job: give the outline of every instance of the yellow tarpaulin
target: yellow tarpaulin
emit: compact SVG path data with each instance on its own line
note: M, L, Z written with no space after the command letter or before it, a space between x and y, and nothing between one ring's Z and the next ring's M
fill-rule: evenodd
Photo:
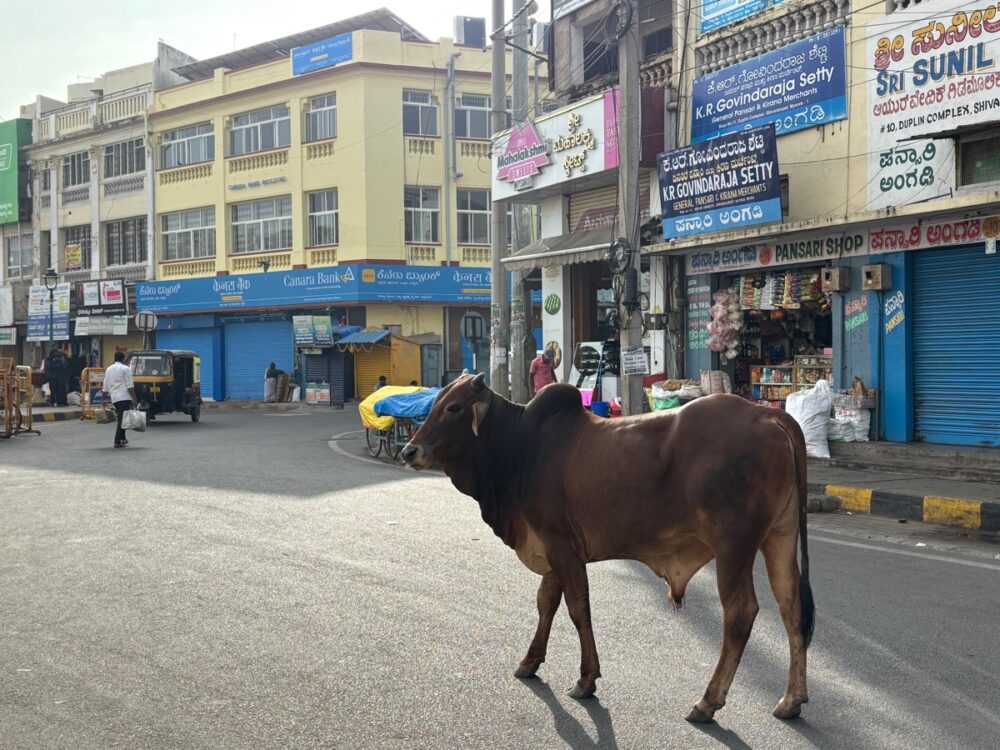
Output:
M407 394L425 390L425 388L416 386L395 386L387 385L376 391L362 401L359 406L359 412L362 423L366 428L376 430L389 430L394 423L394 418L390 416L379 416L375 414L374 407L377 402L387 397L400 394Z

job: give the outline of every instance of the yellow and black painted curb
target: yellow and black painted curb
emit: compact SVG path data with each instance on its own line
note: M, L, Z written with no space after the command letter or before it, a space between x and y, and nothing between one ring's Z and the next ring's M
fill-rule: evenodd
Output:
M1000 531L1000 503L926 495L913 495L845 485L831 485L809 484L810 492L827 494L840 498L844 510L858 513L893 517L916 521L973 529Z
M76 410L77 411L54 412L34 413L31 419L35 422L51 422L77 420L82 419L82 410Z

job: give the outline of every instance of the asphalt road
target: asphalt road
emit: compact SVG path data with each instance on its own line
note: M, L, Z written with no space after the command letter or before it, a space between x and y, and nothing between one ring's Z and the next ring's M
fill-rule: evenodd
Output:
M639 564L612 562L591 566L592 603L603 672L596 700L577 702L564 694L578 676L579 643L564 608L560 610L540 679L521 681L511 675L534 633L536 579L479 519L478 507L437 474L420 474L364 458L355 413L205 413L197 426L182 417L160 420L125 450L112 450L112 428L88 423L45 423L40 436L0 442L0 749L375 748L686 748L993 748L1000 742L1000 544L950 530L847 515L810 516L811 572L819 616L809 664L810 701L799 720L783 723L769 714L784 688L788 645L760 565L756 587L762 609L726 706L708 727L691 726L682 718L703 692L719 652L721 615L711 565L694 578L680 614L667 605L664 583Z

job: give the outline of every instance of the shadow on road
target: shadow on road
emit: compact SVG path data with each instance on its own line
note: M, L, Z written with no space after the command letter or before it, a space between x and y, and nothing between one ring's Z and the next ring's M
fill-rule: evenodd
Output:
M715 740L722 745L732 750L752 750L751 745L747 744L735 731L721 727L716 723L710 724L697 724L691 725L696 729Z
M558 735L574 750L589 748L596 750L619 750L610 713L601 705L597 696L580 702L580 705L586 710L597 732L596 743L589 735L583 725L566 710L547 683L539 677L519 680L544 703L552 714L554 727Z

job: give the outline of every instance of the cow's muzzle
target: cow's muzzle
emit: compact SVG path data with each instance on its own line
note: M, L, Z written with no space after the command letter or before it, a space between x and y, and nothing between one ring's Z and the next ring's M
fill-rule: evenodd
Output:
M426 464L424 458L424 451L423 447L410 441L402 450L400 454L405 463L416 470L420 470L426 468Z

